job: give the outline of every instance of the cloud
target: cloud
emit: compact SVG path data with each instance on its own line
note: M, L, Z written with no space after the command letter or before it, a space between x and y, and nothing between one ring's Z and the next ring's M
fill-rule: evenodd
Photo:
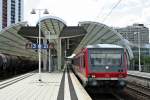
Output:
M101 13L101 9L103 11L102 7L103 8L109 8L109 6L113 4L113 3L118 0L111 0L108 5L106 2L110 1L108 0L101 0L103 1L96 0L98 1L90 0L25 0L25 20L28 20L30 24L35 24L38 19L38 17L36 16L30 15L30 10L31 12L32 8L48 8L50 12L50 15L54 15L59 17L65 20L68 24L69 25L77 25L78 23L78 21L85 20L94 20L98 15L98 13ZM36 5L35 3L36 1Z
M150 11L149 7L150 5L150 1L146 0L122 0L122 1L119 6L115 9L114 10L111 15L107 18L106 22L103 22L106 24L112 26L125 26L130 25L134 23L142 23L147 24L146 22L150 21L149 18L150 18L149 14L150 15L148 12ZM103 11L106 12L108 11Z
M79 21L90 20L88 21L93 21L102 22L104 18L109 12L112 8L118 1L119 0L25 0L25 12L24 16L25 20L30 21L28 22L32 25L34 25L36 24L38 20L38 16L36 15L31 15L30 12L32 9L33 8L48 8L50 15L53 15L61 18L67 22L67 25L77 25ZM113 10L112 14L108 17L104 23L108 25L115 26L123 26L130 25L136 22L142 23L149 24L150 20L150 12L149 14L150 8L150 0L122 0L121 2L116 9Z
M37 6L41 3L39 1L41 0L24 0L24 21L28 21L30 25L35 25L36 22L37 24L37 19L38 19L35 15L31 15L30 12L31 12L33 8L37 8Z
M150 7L146 8L144 8L142 12L142 18L144 23L149 24L150 24Z

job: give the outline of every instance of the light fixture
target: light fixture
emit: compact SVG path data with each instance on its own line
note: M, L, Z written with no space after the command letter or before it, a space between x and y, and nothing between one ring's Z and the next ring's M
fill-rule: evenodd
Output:
M32 8L31 14L36 14L35 10L33 9Z
M49 14L48 10L46 8L43 14Z

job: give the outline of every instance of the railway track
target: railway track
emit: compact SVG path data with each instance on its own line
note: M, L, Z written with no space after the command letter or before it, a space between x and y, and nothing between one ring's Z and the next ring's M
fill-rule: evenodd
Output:
M88 88L86 89L89 94L93 100L150 100L150 88L149 88L145 86L143 86L139 84L137 84L133 82L127 82L127 86L126 87L122 93L118 93L112 90L109 91L109 93L106 93L96 92L101 90L97 89L99 88L89 89Z
M129 82L128 83L128 84L125 90L127 92L125 93L129 93L127 94L131 96L136 100L150 100L150 88L145 87L141 85Z
M85 89L92 99L93 100L132 100L134 99L129 99L128 96L121 94L121 97L119 93L118 95L115 91L114 93L111 89L108 93L102 93L105 92L98 87L93 87L95 88L88 86L90 87L85 87ZM76 75L76 76L80 82L82 85L82 83L79 77ZM74 72L73 69L72 71Z
M116 99L117 100L127 100L127 98L123 97L122 94L118 94L114 92L111 92L111 93Z
M35 71L34 71L27 73L23 75L10 79L9 79L5 81L0 82L0 89L1 89L15 83L26 78L31 76L35 74Z
M94 94L91 96L93 100L119 100L117 99L116 98L114 95L108 93L104 94Z
M91 96L92 100L132 100L134 99L129 99L128 96L127 96L122 93L118 93L115 91L111 89L108 89L104 90L100 88L96 87L98 88L86 88L86 90L90 96Z
M93 100L129 100L131 99L124 98L118 94L116 93L99 93L91 94L90 92L90 96L91 96ZM133 100L132 98L131 100Z

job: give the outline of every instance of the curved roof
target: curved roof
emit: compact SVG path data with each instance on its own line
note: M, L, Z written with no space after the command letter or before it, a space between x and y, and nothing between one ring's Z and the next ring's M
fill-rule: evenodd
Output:
M50 37L52 39L49 41L55 43L53 44L57 44L56 38L57 39L59 37L61 32L64 28L65 26L66 28L66 22L60 18L55 16L47 16L40 19L41 30L42 32L45 36L45 38L49 40Z
M82 26L87 32L87 33L78 46L75 50L74 52L75 54L82 48L86 47L87 45L100 44L104 44L102 43L109 44L115 44L120 45L126 48L127 48L129 55L132 60L133 56L133 53L130 47L127 42L122 36L123 35L121 35L111 28L101 23L89 21L85 21L83 22L79 22L79 26Z
M85 46L88 48L124 48L122 47L117 45L111 44L94 44L96 45L91 45Z
M66 28L66 22L60 18L59 17L51 16L46 16L48 17L44 17L40 19L41 25L41 29L43 33L45 33L46 38L47 36L46 32L50 32L50 34L54 35L58 35L59 36L61 31L62 31L65 26Z
M41 18L40 17L40 21L44 20L49 19L57 20L65 24L67 23L62 19L56 16L46 16Z
M3 53L9 54L11 55L22 56L36 58L37 53L33 50L29 49L26 49L25 46L28 41L28 40L19 35L18 32L22 26L26 26L27 24L27 22L19 22L21 23L13 24L10 26L3 29L0 33L0 52Z

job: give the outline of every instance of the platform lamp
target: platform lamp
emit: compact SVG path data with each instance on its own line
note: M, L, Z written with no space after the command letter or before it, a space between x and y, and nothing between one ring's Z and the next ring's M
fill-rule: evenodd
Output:
M50 73L52 69L51 66L51 48L49 48L49 67L48 65L49 69L49 71ZM48 34L49 32L48 36L49 34L49 44L51 40L50 38L51 32L49 30Z
M39 39L38 48L39 62L39 77L38 81L42 82L40 81L42 81L41 76L41 25L40 21L41 17L41 12L44 11L43 14L49 14L48 10L46 9L32 9L31 14L36 14L36 11L38 11L39 19L39 23L38 21L39 25Z
M140 32L134 32L135 36L137 33L138 39L138 49L139 53L138 51L139 57L139 71L141 72L142 71L141 64L141 59L140 54L141 56L140 44L141 44L140 41L141 43L140 38Z

